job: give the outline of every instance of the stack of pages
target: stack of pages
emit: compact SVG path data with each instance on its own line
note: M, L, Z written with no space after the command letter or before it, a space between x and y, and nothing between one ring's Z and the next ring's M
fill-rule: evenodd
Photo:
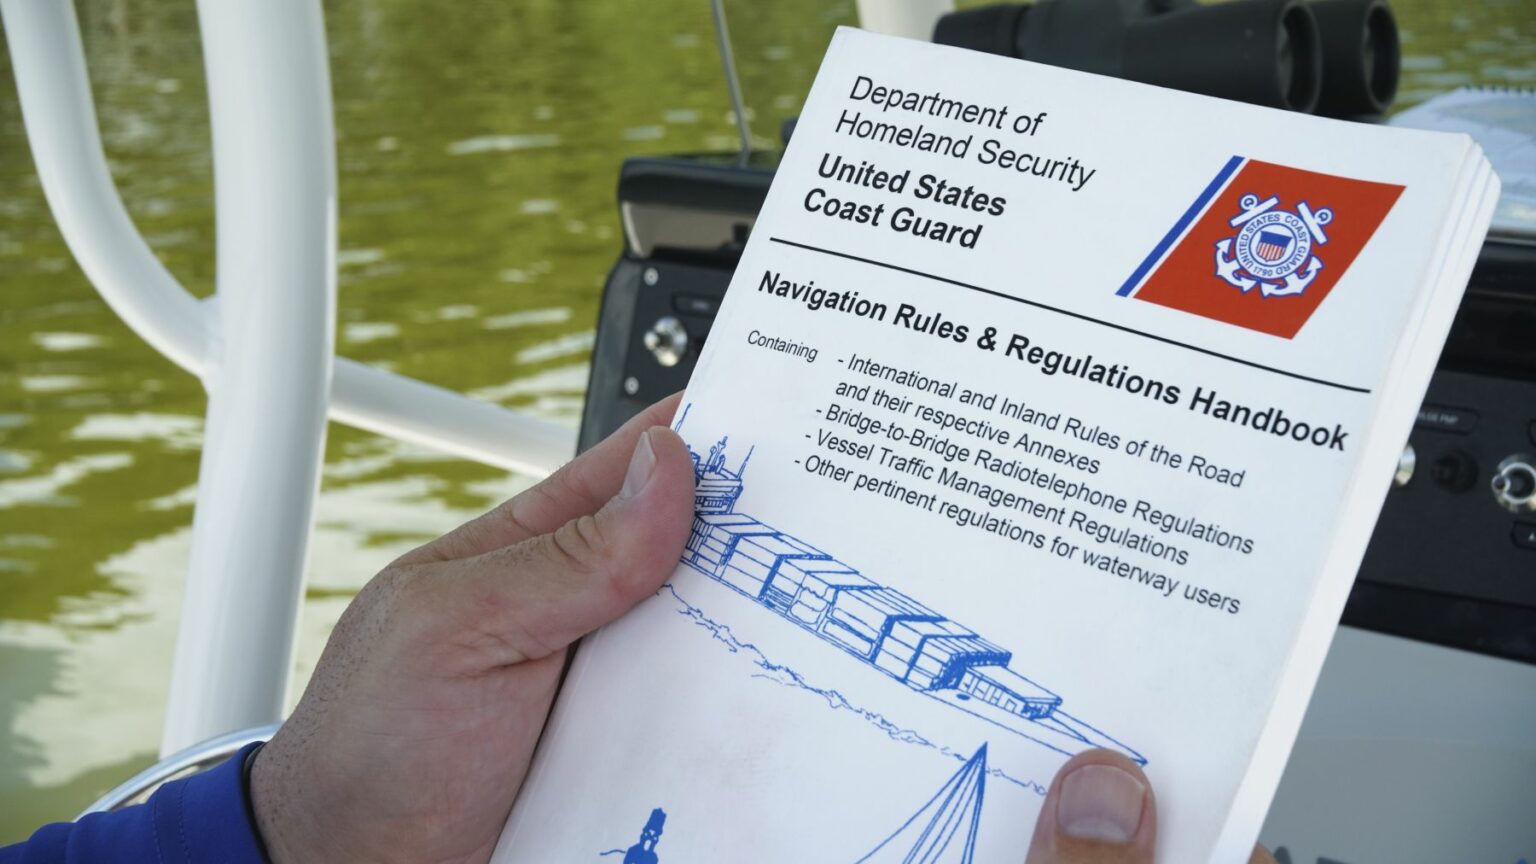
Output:
M1206 98L983 54L843 29L834 37L674 423L696 456L696 518L679 568L659 593L580 646L494 860L695 862L1022 861L1047 784L1072 753L1107 747L1143 765L1159 800L1159 861L1247 861L1493 210L1499 181L1468 136L1345 123Z

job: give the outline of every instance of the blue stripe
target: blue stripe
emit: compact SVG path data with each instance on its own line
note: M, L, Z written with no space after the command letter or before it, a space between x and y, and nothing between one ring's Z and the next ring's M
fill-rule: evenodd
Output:
M1130 296L1168 249L1185 231L1190 224L1220 190L1243 162L1245 158L1233 155L1229 160L1147 257L1119 289L1116 293L1120 297Z

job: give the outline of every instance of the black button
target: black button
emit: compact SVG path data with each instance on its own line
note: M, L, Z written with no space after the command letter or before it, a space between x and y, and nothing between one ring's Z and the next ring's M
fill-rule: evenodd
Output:
M1430 464L1430 475L1437 484L1453 492L1464 492L1472 488L1478 476L1478 468L1474 459L1466 451L1452 450L1441 455Z
M673 297L673 304L675 311L682 314L706 316L713 316L718 309L719 301L711 297L687 294L678 294Z
M1528 549L1536 550L1536 523L1524 522L1516 522L1512 530L1512 538L1516 546Z
M1425 403L1419 410L1416 423L1418 427L1437 431L1462 434L1469 433L1476 425L1479 415L1471 409L1434 405Z

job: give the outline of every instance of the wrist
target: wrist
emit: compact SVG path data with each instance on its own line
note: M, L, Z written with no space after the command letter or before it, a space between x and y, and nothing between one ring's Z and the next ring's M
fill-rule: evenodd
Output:
M273 862L257 816L252 789L252 773L253 767L266 742L260 742L245 752L242 760L241 773L241 782L246 814L254 835L259 855L263 861Z
M325 860L322 848L305 829L306 809L298 799L300 791L292 787L292 760L284 748L283 731L279 730L272 740L250 754L246 764L248 797L252 814L252 823L267 859L272 864Z

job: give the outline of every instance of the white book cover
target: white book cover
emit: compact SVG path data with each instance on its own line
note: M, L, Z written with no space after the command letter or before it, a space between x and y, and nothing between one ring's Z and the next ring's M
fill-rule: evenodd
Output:
M1070 754L1105 746L1143 764L1159 799L1159 861L1245 861L1260 826L1416 409L1487 224L1498 184L1468 137L1327 121L844 28L833 39L675 421L696 457L697 515L681 566L659 594L581 644L495 858L499 862L1021 862L1048 782Z

